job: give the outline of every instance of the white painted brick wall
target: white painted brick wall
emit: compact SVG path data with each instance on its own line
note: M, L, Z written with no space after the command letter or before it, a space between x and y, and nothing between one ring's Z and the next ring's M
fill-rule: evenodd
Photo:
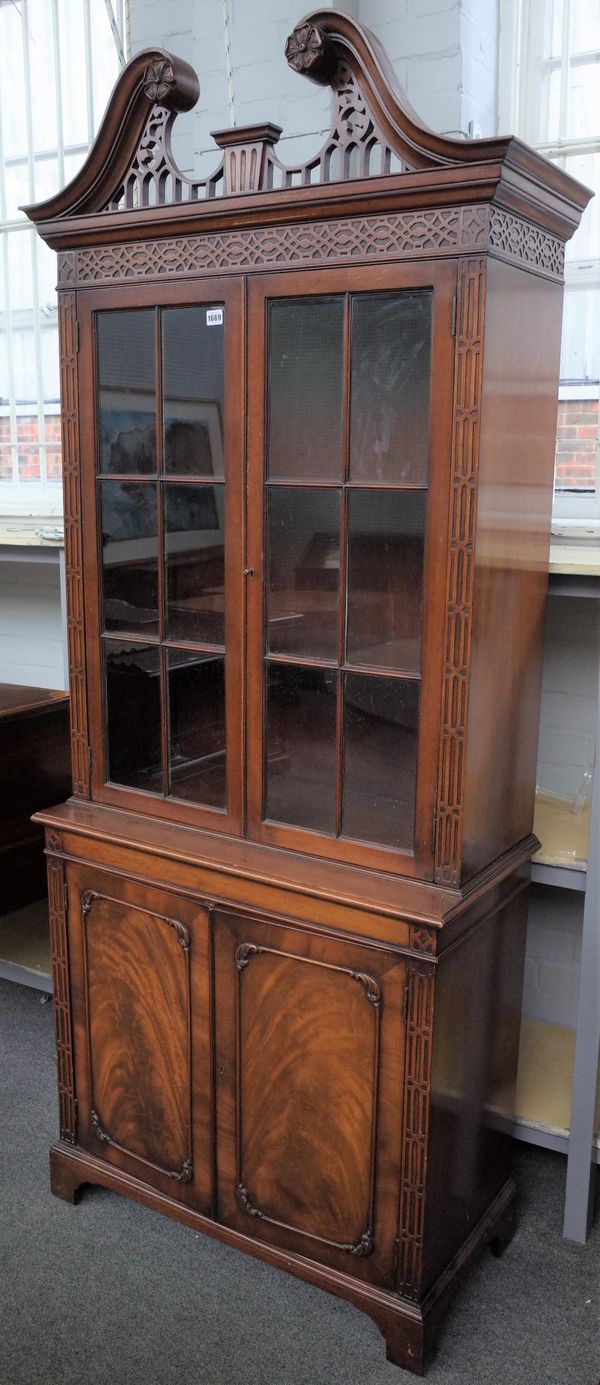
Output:
M33 687L64 688L64 636L61 618L59 568L51 564L1 562L0 567L0 682L13 683Z
M583 895L572 891L559 890L544 886L534 886L531 892L529 911L523 1001L523 1013L529 1017L554 1024L574 1028L576 1023L583 905Z
M580 787L585 770L593 766L599 649L600 645L600 610L598 601L551 596L548 603L547 614L538 763L538 783L543 791L565 797L574 797Z
M485 135L496 131L496 84L497 0L421 0L347 0L343 9L369 27L384 46L399 81L421 119L437 131L467 132L469 120L475 120ZM279 149L284 162L294 163L316 151L329 126L330 100L328 92L289 70L284 57L285 40L303 13L294 0L270 0L269 5L256 5L247 0L230 0L231 48L237 125L268 119L284 127ZM191 61L200 78L201 94L195 111L178 117L175 127L174 152L183 171L207 174L218 160L209 132L230 125L225 55L222 0L130 0L130 39L132 52L158 44Z

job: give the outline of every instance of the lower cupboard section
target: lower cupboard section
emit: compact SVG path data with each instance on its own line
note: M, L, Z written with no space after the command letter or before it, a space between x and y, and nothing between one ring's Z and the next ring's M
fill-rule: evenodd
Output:
M406 959L390 951L338 939L305 928L224 911L88 866L69 864L67 926L77 1121L73 1140L81 1149L170 1198L266 1245L295 1253L382 1288L395 1289L397 1272L405 1044Z

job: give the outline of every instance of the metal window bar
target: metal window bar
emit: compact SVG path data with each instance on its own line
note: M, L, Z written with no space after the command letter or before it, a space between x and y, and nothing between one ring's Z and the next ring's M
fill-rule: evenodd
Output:
M95 127L94 122L94 101L91 32L90 0L84 0L83 10L84 18L85 69L86 79L87 125L88 144L92 145Z
M12 319L8 254L8 232L6 228L6 200L3 151L3 136L0 110L0 220L3 225L1 236L2 268L5 318L6 322L6 338L8 385L8 396L10 428L11 481L13 485L19 485L18 464L18 451L16 399L12 329Z
M60 187L64 186L65 180L65 155L62 101L62 80L60 42L60 21L58 0L52 0L52 20L53 42L54 72L54 88L56 115L57 135L58 173Z
M28 235L31 259L32 279L33 338L35 371L38 431L39 479L44 487L47 483L47 459L42 356L39 315L38 254L35 228L27 232L18 232ZM28 16L29 0L22 0L22 44L25 99L25 118L28 172L28 194L30 202L35 201L35 172L32 105Z
M85 155L94 136L95 116L92 57L92 17L91 0L83 0L87 142L65 146L62 84L61 41L64 37L65 15L59 0L45 0L50 9L54 71L53 93L56 113L57 148L37 151L34 145L29 20L33 12L29 0L21 0L18 38L21 52L13 54L13 61L23 64L26 116L24 124L26 152L5 157L0 114L0 278L4 296L2 322L6 340L7 360L6 380L2 382L4 395L8 397L9 437L3 440L3 446L10 446L11 474L0 479L0 499L19 505L25 496L39 505L45 494L56 504L54 484L47 481L46 403L44 396L42 330L38 276L38 252L36 235L24 217L7 219L5 170L7 166L27 165L28 200L36 201L35 174L38 160L57 159L59 184L63 186L66 179L66 158L71 155ZM33 287L31 319L37 404L32 404L31 412L38 416L39 481L24 483L19 468L18 410L15 373L15 323L12 302L8 234L17 234L28 238L27 250L23 239L23 250L30 255ZM116 20L121 38L125 36L127 10L123 0L117 0Z

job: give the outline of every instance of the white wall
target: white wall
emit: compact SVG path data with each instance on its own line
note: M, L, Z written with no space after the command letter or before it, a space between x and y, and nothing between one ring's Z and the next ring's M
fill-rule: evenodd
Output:
M342 8L370 28L382 43L396 71L397 78L422 120L438 132L466 132L472 119L484 135L496 133L497 0L347 0ZM320 138L329 128L330 93L289 70L284 55L285 39L305 12L296 0L272 0L262 7L248 0L229 0L231 47L237 125L268 119L284 127L279 149L284 162L294 162L318 150ZM178 117L173 149L183 171L205 174L217 162L210 132L230 125L222 0L130 0L130 41L132 53L157 44L190 61L198 73L202 93L195 111Z
M65 638L62 625L60 595L60 580L58 563L0 561L0 682L20 684L25 686L61 689L65 687L64 660Z

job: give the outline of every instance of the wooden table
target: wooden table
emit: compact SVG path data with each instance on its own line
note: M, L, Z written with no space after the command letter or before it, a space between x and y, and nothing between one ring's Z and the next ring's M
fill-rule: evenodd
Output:
M19 909L33 900L43 898L46 890L42 830L30 821L32 813L68 797L71 790L68 696L64 691L0 683L0 775L2 786L0 798L0 915Z

